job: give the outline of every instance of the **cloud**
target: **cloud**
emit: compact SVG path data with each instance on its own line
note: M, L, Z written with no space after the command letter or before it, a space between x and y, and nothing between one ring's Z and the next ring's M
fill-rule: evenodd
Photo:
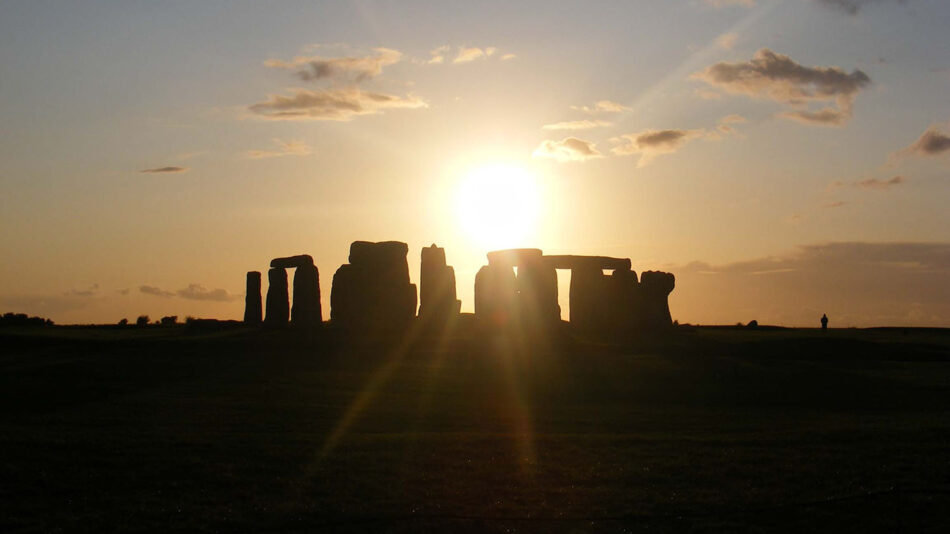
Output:
M749 8L756 6L756 0L704 0L704 3L718 9L729 7L737 6Z
M186 288L177 291L176 293L179 297L192 300L207 301L226 302L234 300L240 296L229 294L225 289L216 289L210 290L203 287L202 285L193 283Z
M710 132L707 136L708 138L716 140L720 139L724 136L731 135L742 135L731 125L735 124L746 123L747 119L739 114L732 114L722 118L718 121L714 131Z
M619 113L629 111L630 108L616 102L608 100L600 100L592 106L571 106L571 109L588 113Z
M726 33L720 35L715 41L717 46L723 49L727 50L731 50L735 45L738 39L738 33Z
M915 142L896 153L897 157L908 156L936 156L950 151L950 136L943 133L935 126L931 126Z
M848 202L844 201L834 201L824 205L824 207L833 209L835 208L842 207L848 204Z
M512 53L508 53L503 55L499 58L503 61L506 61L518 57L514 54Z
M573 137L568 137L560 141L545 140L541 144L533 153L531 157L538 158L549 158L554 159L560 162L575 161L584 161L595 158L601 157L601 154L596 148L594 143Z
M188 171L188 167L174 166L163 166L165 167L160 167L141 170L138 172L145 173L182 173Z
M813 0L817 3L851 15L857 15L861 8L868 5L876 3L884 3L888 2L893 3L905 3L905 0Z
M164 290L160 288L153 286L143 285L139 287L139 291L144 294L162 297L170 297L174 296L174 292Z
M356 57L349 57L327 58L316 56L299 56L288 62L276 59L269 59L263 64L268 67L290 70L295 70L294 75L304 81L317 81L327 79L341 79L361 82L379 75L385 67L402 61L403 55L400 51L384 48L374 48L375 55Z
M165 298L169 298L177 296L181 298L192 300L226 302L238 298L238 296L232 295L223 289L216 289L210 290L197 283L192 283L185 288L174 292L166 290L153 286L143 285L138 288L141 293Z
M848 122L851 116L851 110L850 106L846 106L841 109L837 109L832 107L827 107L817 111L809 111L805 110L784 112L778 114L778 116L808 125L829 126L840 126Z
M884 180L873 178L855 182L849 185L865 189L882 190L887 190L894 186L902 184L906 182L906 179L900 174L889 179Z
M851 115L853 100L858 93L872 82L864 72L857 69L849 73L838 67L809 67L798 64L788 56L763 48L756 52L750 61L730 63L720 62L694 74L693 78L703 81L714 87L730 93L756 98L762 98L799 108L813 102L834 102L836 107L829 107L816 111L801 109L786 112L779 116L808 124L835 126L845 124Z
M615 155L622 155L642 154L636 166L641 167L646 165L656 157L663 154L669 154L675 152L690 139L701 135L703 130L688 130L669 129L665 130L649 130L642 132L622 135L614 140L618 145L610 150Z
M451 48L447 44L436 48L430 51L430 58L426 63L433 64L442 64L445 60L445 56Z
M381 113L388 109L415 109L427 107L426 102L410 94L405 97L365 91L355 87L354 88L318 90L295 89L291 96L270 95L267 101L254 104L248 107L250 111L268 119L281 120L326 120L347 121L357 116Z
M122 296L126 296L130 294L130 288L122 288L115 291Z
M66 296L85 297L92 297L98 295L99 291L99 283L94 283L86 289L82 290L71 289L63 294Z
M549 124L542 126L542 129L547 130L580 130L611 126L612 123L600 120L579 120L575 121L566 121Z
M312 148L302 140L292 140L285 142L278 138L274 138L273 142L276 148L268 150L251 150L246 153L247 157L254 159L259 159L288 156L307 156L312 154Z
M950 243L893 242L889 243L838 242L806 245L777 257L766 257L716 266L698 262L671 268L677 278L677 288L671 296L671 309L680 322L732 324L757 319L760 324L781 324L793 326L817 326L821 313L827 313L833 326L950 326Z
M469 62L486 57L490 55L483 49L476 47L462 47L453 61L453 63L464 63Z

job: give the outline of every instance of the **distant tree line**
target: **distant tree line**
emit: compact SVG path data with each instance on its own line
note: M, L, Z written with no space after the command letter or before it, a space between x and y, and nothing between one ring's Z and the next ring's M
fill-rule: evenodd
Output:
M49 326L54 324L51 319L35 316L31 317L26 314L9 312L0 316L0 326Z

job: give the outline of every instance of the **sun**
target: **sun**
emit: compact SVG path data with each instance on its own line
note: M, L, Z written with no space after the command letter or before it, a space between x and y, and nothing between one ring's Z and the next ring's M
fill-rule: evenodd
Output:
M460 225L469 238L479 245L491 249L508 248L527 245L526 240L534 237L540 204L540 192L534 176L524 169L513 165L493 164L476 168L464 175L458 187L456 207Z

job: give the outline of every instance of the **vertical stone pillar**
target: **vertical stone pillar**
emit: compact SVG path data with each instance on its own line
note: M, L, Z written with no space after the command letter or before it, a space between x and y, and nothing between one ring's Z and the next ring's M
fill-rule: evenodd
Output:
M659 271L646 271L641 274L640 287L643 323L646 328L653 329L660 329L672 326L672 320L668 302L668 296L675 287L675 279L673 274Z
M603 327L598 321L602 309L607 305L604 301L605 294L603 270L596 265L583 263L571 268L571 277L569 297L570 315L569 319L572 326L578 330L587 333L595 332Z
M517 283L519 298L519 311L522 318L530 324L542 325L560 321L560 309L558 301L557 278L555 267L549 265L540 258L528 258L518 266Z
M246 291L245 304L244 323L251 325L259 325L262 321L262 305L261 282L261 273L257 271L252 271L247 273L246 278Z
M295 268L293 287L293 301L291 321L295 326L319 326L322 322L322 313L320 301L319 273L317 267L311 264L302 264Z
M481 323L487 326L498 327L508 325L513 319L517 298L517 282L512 267L507 265L493 265L489 264L480 268L475 278L474 297L475 317Z
M266 324L274 326L281 326L287 324L289 317L289 304L288 281L286 269L282 268L271 268L268 272L269 285L266 300L266 315L265 320Z
M423 247L421 255L420 290L420 298L419 317L439 321L447 320L459 314L460 301L456 299L456 283L454 269L446 264L445 250L434 244L430 247Z

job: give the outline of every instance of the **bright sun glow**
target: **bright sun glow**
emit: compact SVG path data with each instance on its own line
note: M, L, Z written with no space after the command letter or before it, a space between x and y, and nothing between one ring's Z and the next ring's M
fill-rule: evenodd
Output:
M489 249L506 248L525 245L524 241L533 237L540 204L540 194L534 177L522 168L508 165L492 165L476 168L463 177L458 192L456 207L460 223L465 232L478 244Z

